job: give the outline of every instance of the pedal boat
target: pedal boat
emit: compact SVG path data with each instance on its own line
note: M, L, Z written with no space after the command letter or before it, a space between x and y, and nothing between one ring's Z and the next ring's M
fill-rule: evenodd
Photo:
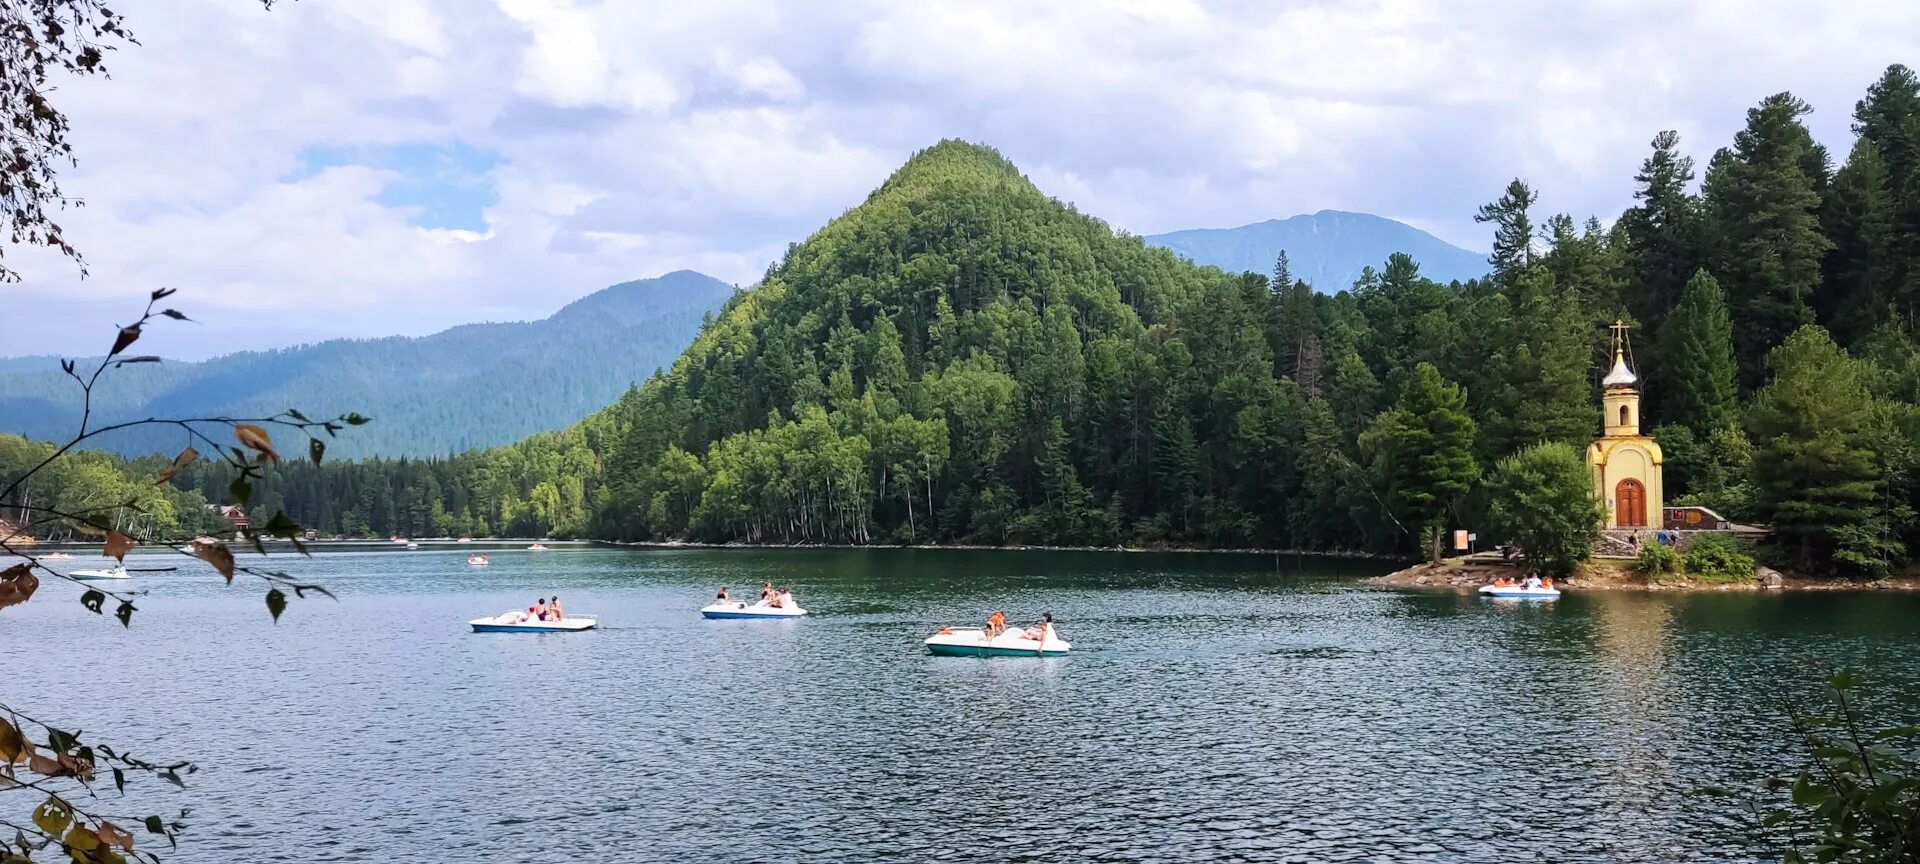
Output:
M469 621L474 633L540 633L573 632L596 629L598 620L593 615L571 615L563 619L542 621L523 611L517 610L491 617Z
M1504 598L1517 598L1550 599L1557 598L1562 594L1557 588L1535 587L1531 588L1518 585L1504 586L1485 585L1479 588L1479 593L1484 596Z
M807 614L806 610L797 606L787 606L777 607L761 604L750 605L738 602L715 603L701 609L703 616L709 619L766 619L797 618Z
M1010 628L989 640L983 628L945 628L923 642L931 655L941 656L994 657L1049 657L1066 655L1071 650L1071 644L1061 638L1050 624L1042 641L1036 641L1025 637L1023 628Z
M104 569L89 569L75 570L65 574L71 579L81 581L123 580L132 578L128 571L123 567L112 567Z

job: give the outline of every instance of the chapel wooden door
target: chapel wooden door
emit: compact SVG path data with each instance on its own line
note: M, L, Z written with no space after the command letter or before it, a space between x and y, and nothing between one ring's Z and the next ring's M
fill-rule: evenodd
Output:
M1647 505L1645 487L1636 479L1628 478L1620 481L1616 487L1616 523L1618 527L1630 527L1634 528L1647 526Z

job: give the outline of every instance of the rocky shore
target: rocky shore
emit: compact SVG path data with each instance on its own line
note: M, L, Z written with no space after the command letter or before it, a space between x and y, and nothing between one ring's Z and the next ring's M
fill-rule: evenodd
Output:
M1759 568L1754 579L1738 582L1709 582L1677 578L1650 580L1630 568L1631 560L1602 558L1585 563L1571 578L1556 581L1556 586L1565 591L1640 591L1731 592L1777 590L1810 591L1920 590L1920 577L1897 577L1868 581L1790 577L1764 567ZM1450 558L1437 564L1425 562L1366 581L1371 585L1395 588L1471 593L1501 577L1518 579L1524 576L1523 569L1495 558Z

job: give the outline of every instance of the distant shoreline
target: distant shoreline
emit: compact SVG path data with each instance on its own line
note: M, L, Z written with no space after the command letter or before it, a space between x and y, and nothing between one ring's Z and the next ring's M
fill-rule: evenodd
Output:
M586 542L610 547L652 549L779 550L814 549L857 550L926 550L1089 552L1156 553L1295 556L1390 562L1405 559L1349 550L1324 551L1268 548L1230 548L1175 546L1160 547L1120 546L1062 546L1027 544L941 544L723 543L680 541L621 541L591 540Z

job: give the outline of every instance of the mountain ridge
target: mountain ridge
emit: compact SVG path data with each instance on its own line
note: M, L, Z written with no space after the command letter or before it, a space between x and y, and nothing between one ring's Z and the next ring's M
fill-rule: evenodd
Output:
M96 395L96 423L145 417L269 414L295 407L312 416L357 411L378 421L334 442L337 456L430 456L500 445L568 425L601 408L678 355L709 313L717 310L734 289L723 281L682 269L651 279L626 281L576 299L545 318L513 322L475 322L424 335L345 338L265 350L237 352L202 361L129 366L104 377ZM56 357L0 358L0 431L61 440L77 427L79 408L72 382L60 373ZM101 439L100 447L131 455L178 450L180 431L130 430Z
M1349 288L1367 266L1378 269L1391 253L1404 252L1414 257L1424 276L1442 282L1482 277L1490 270L1485 254L1463 249L1406 223L1373 214L1325 209L1313 213L1257 222L1231 228L1197 228L1144 236L1145 243L1167 249L1197 264L1217 266L1229 272L1251 271L1270 275L1280 251L1286 251L1293 274L1323 292L1332 293Z

